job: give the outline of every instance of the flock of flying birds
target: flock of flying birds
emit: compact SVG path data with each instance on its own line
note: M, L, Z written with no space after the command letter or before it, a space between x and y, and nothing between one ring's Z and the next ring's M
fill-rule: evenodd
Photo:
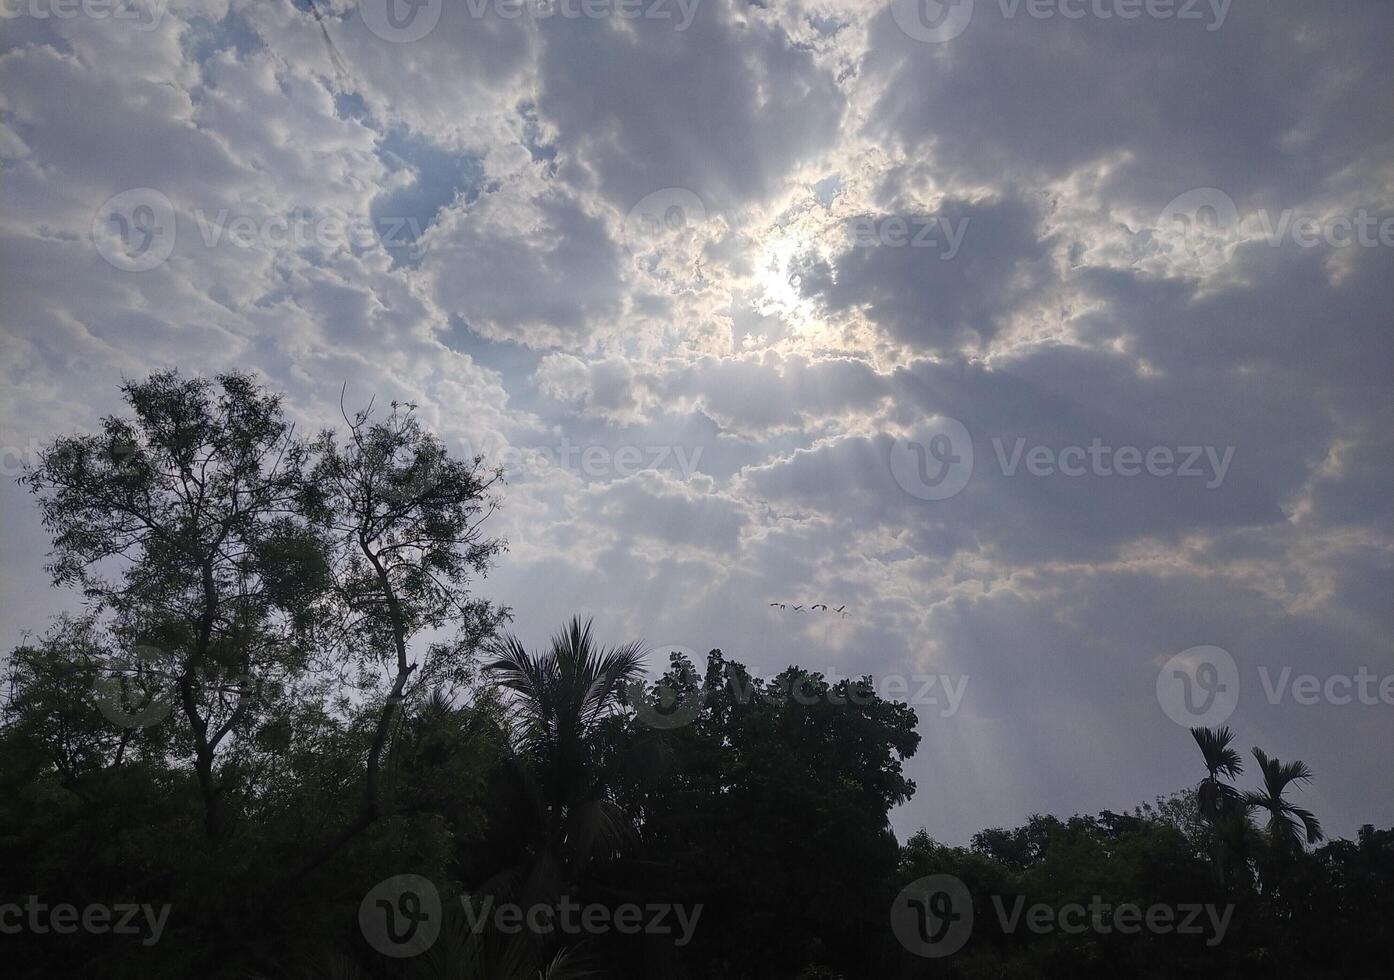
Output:
M817 610L825 612L830 611L840 615L843 619L848 616L847 608L846 604L830 610L826 603L817 603L807 607L810 611ZM797 605L792 605L780 602L769 602L770 608L777 608L781 610L792 609L796 614L805 610L805 606L801 604Z

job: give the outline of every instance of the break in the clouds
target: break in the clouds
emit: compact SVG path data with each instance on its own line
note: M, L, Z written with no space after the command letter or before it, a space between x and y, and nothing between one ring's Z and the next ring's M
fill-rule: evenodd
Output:
M1394 674L1394 497L1389 315L1394 294L1394 128L1389 100L1394 12L1386 2L1245 2L1180 5L966 2L949 29L926 27L933 3L697 1L582 5L444 0L389 20L383 0L281 0L147 0L122 18L37 0L7 7L0 42L0 258L5 472L10 475L40 441L117 408L116 384L158 368L259 371L308 428L334 419L342 385L351 400L408 398L457 451L480 451L510 468L505 508L494 520L512 548L483 591L514 608L518 632L538 640L574 611L594 613L605 636L725 653L768 671L795 661L831 674L939 674L968 680L954 713L921 710L922 749L909 767L921 790L896 821L950 840L1042 810L1117 808L1194 781L1192 746L1155 694L1159 665L1197 644L1229 650L1243 683L1231 725L1283 756L1300 752L1319 774L1310 803L1337 834L1392 819L1388 784L1352 746L1389 743L1394 706L1273 703L1255 673ZM40 574L46 545L33 510L7 478L2 493L5 641L60 607ZM784 601L848 606L845 620L771 610Z

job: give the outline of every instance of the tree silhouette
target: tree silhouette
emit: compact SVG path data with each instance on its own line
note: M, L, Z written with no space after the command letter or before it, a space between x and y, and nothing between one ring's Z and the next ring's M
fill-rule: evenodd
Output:
M1191 729L1191 733L1201 752L1208 773L1196 789L1197 808L1210 829L1212 840L1210 848L1217 878L1223 883L1229 877L1246 869L1251 827L1248 816L1249 805L1241 792L1229 782L1243 773L1242 758L1232 746L1235 736L1229 726L1216 729L1199 727Z
M1192 729L1205 771L1195 787L1127 813L1033 815L1020 827L982 829L965 848L937 843L924 831L899 844L889 818L917 792L904 767L923 737L911 706L881 698L871 677L835 681L795 664L766 679L713 649L702 672L679 652L656 685L643 682L640 645L603 646L588 620L573 618L539 651L500 631L508 613L472 591L505 546L482 532L500 483L481 458L453 459L407 404L344 415L345 428L299 440L274 397L242 374L194 380L168 372L122 386L130 414L104 419L95 434L58 437L25 476L53 538L51 580L80 591L85 605L11 651L0 735L0 918L8 977L289 978L579 977L781 980L948 977L1376 977L1394 961L1394 834L1362 826L1358 841L1323 841L1319 820L1289 797L1313 772L1254 749L1260 785L1245 792L1234 784L1246 774L1230 728ZM912 882L953 874L974 897L973 936L950 960L927 962L900 945L889 912ZM481 912L485 901L534 908L564 901L581 905L702 908L686 937L599 930L578 937L527 925L517 934ZM994 910L1030 901L1055 910L1094 904L1141 909L1199 903L1234 919L1225 933L1103 930L1082 918L1065 930L1008 929ZM439 932L429 949L402 961L371 939L362 910L383 884L406 873L430 880L440 900ZM9 896L53 904L145 900L174 910L157 944L95 930L32 930ZM934 780L941 802L960 788Z
M37 497L44 524L54 537L50 572L55 585L80 587L93 617L103 617L117 648L149 650L152 669L170 681L200 789L206 835L216 843L227 829L227 801L237 798L247 771L226 740L246 740L256 719L256 690L280 683L304 668L299 639L318 601L323 561L313 536L293 516L305 454L282 415L279 398L262 390L246 375L226 374L212 382L163 372L121 387L133 416L103 418L100 433L58 437L22 479ZM117 561L122 571L113 578L109 571Z
M624 706L624 688L642 676L643 652L639 642L610 648L595 643L591 621L575 618L554 636L546 651L530 653L513 634L506 635L492 645L495 658L486 668L489 676L512 695L509 701L518 777L539 818L525 871L528 892L556 891L574 884L594 856L614 854L632 833L629 819L613 800L602 725Z
M1242 760L1237 750L1231 747L1235 734L1226 726L1218 729L1198 727L1191 729L1191 733L1201 751L1208 774L1197 789L1197 800L1201 813L1209 819L1215 820L1232 812L1243 800L1238 790L1220 778L1234 779L1243 773Z
M1278 854L1289 855L1302 849L1304 840L1306 844L1315 844L1323 839L1323 832L1318 818L1310 811L1289 802L1284 795L1296 783L1308 782L1314 777L1311 770L1302 760L1283 763L1277 758L1268 756L1262 749L1255 747L1252 752L1259 765L1263 783L1263 789L1246 793L1244 798L1248 804L1267 813L1269 818L1265 828L1269 844Z
M502 474L484 470L482 456L464 460L451 458L438 438L422 429L411 408L394 403L385 419L374 422L372 405L346 418L348 438L341 443L336 433L326 429L310 447L313 464L299 490L298 503L331 546L329 559L340 613L338 639L349 659L367 669L385 665L392 678L379 708L366 757L358 814L300 864L297 877L312 870L392 808L384 796L381 767L412 682L415 692L430 692L435 684L465 682L472 653L495 632L508 613L469 593L470 576L484 574L505 544L482 533L482 524L496 507L490 493ZM455 634L451 641L431 643L423 660L414 660L408 649L416 635L450 626Z

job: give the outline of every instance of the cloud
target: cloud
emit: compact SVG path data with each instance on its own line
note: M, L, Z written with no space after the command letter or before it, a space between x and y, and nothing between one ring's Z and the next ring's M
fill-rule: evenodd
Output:
M568 354L552 353L543 358L534 377L539 388L550 397L577 406L586 414L617 422L642 419L635 390L635 371L625 359L612 357L604 360L587 362Z
M788 170L831 145L837 134L845 96L830 71L806 47L794 43L776 16L756 6L702 2L686 30L667 20L644 18L628 21L621 30L606 19L549 19L540 24L543 43L538 109L553 125L573 167L624 212L650 192L666 188L684 188L695 193L711 209L735 208L777 192Z
M515 607L515 627L532 642L574 612L594 611L605 636L713 648L768 672L798 661L832 673L947 671L972 678L958 717L921 716L922 747L910 775L961 793L922 792L895 820L951 841L1038 812L1117 808L1196 780L1188 740L1155 705L1156 662L1197 642L1226 646L1240 663L1325 672L1387 663L1394 567L1388 248L1242 236L1224 249L1202 250L1162 214L1179 193L1216 187L1249 219L1394 214L1388 84L1394 57L1387 3L1232 5L1223 24L1012 18L981 2L960 37L930 46L907 37L887 8L842 0L755 5L702 0L686 30L656 19L507 18L452 2L426 37L400 45L376 36L352 1L325 7L338 67L313 16L293 3L190 0L146 33L88 19L8 20L0 48L0 355L5 443L15 451L119 408L118 381L173 364L190 374L249 368L280 390L305 430L336 422L339 401L410 399L451 448L511 465L503 510L490 520L511 551L480 592ZM1256 704L1235 718L1254 741L1307 757L1318 770L1317 807L1338 834L1391 816L1346 747L1391 736L1389 715ZM1039 447L1051 460L1096 440L1103 446L1234 448L1221 482L1152 475L1034 475L1021 456L1010 476L1000 458ZM138 187L164 195L173 213L169 257L143 272L122 271L97 248L104 201ZM3 628L12 640L55 602L37 573L46 547L32 510L5 490ZM975 469L960 493L930 501L898 481L892 455L928 449L949 418L972 437ZM689 195L683 221L635 239L636 204L671 188ZM848 603L849 619L780 618L769 601Z
M801 269L803 295L818 298L830 317L857 310L895 341L922 352L947 352L988 347L1012 315L1039 300L1054 278L1049 243L1038 238L1036 215L1031 207L1014 200L971 202L946 200L932 210L917 205L897 214L860 216L857 220L864 237L829 262L814 261Z
M898 28L888 6L874 22L862 70L879 84L880 96L866 122L869 133L896 140L909 154L927 153L943 177L992 185L1063 178L1090 163L1107 162L1104 193L1112 200L1143 200L1158 208L1184 189L1220 187L1238 199L1291 203L1348 175L1386 166L1394 109L1370 86L1357 81L1385 71L1394 25L1380 3L1343 3L1339 16L1318 17L1300 1L1260 5L1234 3L1216 30L1214 18L1036 18L1019 5L1016 17L1003 17L1004 4L978 3L969 28L946 44L919 44Z

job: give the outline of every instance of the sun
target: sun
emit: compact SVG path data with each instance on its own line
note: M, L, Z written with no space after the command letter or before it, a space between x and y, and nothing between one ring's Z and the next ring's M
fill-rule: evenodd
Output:
M796 269L796 258L810 251L812 243L800 233L780 230L769 236L760 245L753 276L755 308L763 315L779 317L789 326L791 333L805 334L819 326L813 301L802 294L800 277Z

